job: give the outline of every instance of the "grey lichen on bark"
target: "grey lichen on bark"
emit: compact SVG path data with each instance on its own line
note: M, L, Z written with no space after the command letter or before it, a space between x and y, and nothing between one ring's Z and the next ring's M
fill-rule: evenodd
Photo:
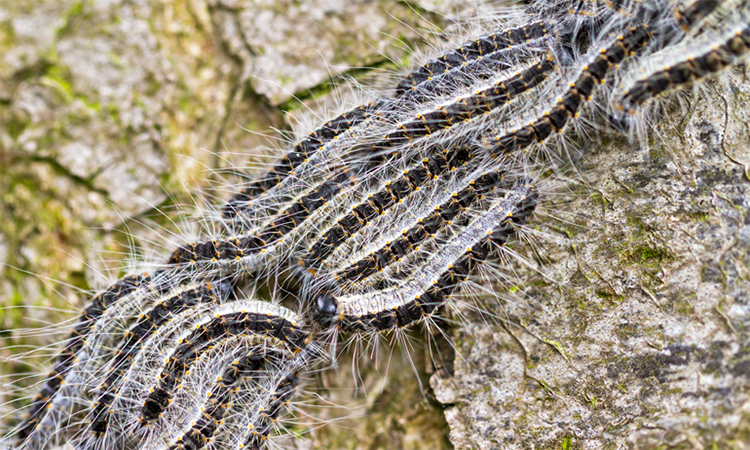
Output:
M748 269L750 261L750 184L747 171L750 164L749 84L745 67L727 73L721 83L710 83L695 97L669 107L663 119L654 125L645 147L620 138L602 145L581 143L568 193L547 204L550 216L537 224L540 234L535 246L539 272L526 271L518 292L496 312L507 320L502 329L488 331L482 321L458 331L461 353L469 356L457 361L456 377L431 379L439 401L453 406L446 411L453 443L462 448L533 447L550 448L746 448L750 443L749 352L750 314Z
M746 353L743 343L747 342L747 167L749 163L745 72L741 70L729 74L721 85L709 85L699 97L667 112L667 120L655 126L646 145L641 146L609 136L574 143L571 191L547 202L548 222L537 222L541 232L536 245L539 271L521 271L520 290L504 304L496 306L497 326L489 326L485 315L455 330L454 342L460 344L455 377L432 376L431 385L447 416L452 444L459 448L494 448L500 446L576 447L619 446L654 447L664 444L681 446L742 445L747 441ZM403 446L412 432L403 414L383 412L379 432L385 439L357 437L359 447L390 445ZM386 411L408 410L408 402L398 402L398 395L386 395ZM371 418L352 426L364 431L378 422L372 413L380 410L367 402ZM384 393L400 388L398 369L391 371ZM371 364L357 370L365 388L374 377Z
M750 306L748 278L750 231L748 167L750 163L750 83L743 67L669 108L642 146L612 134L571 141L570 161L549 178L565 181L544 203L529 244L515 245L530 264L515 264L515 287L495 286L499 296L482 300L483 315L468 311L447 331L458 349L453 374L433 369L427 343L417 340L409 355L392 355L384 348L376 364L366 352L354 363L345 354L337 367L311 379L306 388L321 394L308 410L323 420L344 412L350 418L328 425L296 430L304 437L288 445L339 448L659 448L743 448L750 445ZM329 1L301 2L278 0L261 3L238 0L17 2L0 0L0 183L2 194L0 232L0 301L0 339L0 356L11 358L0 372L43 371L44 355L14 363L12 346L48 344L58 336L33 338L12 331L71 318L87 298L80 290L99 288L117 276L125 253L140 252L151 258L163 257L179 240L151 229L171 225L163 217L194 201L192 193L214 187L213 196L225 198L236 180L225 171L235 165L259 168L276 142L245 130L274 135L271 129L304 128L295 121L317 122L308 109L324 115L338 103L336 75L371 77L397 68L408 55L404 41L418 47L460 8L471 10L464 2ZM333 413L327 402L346 405ZM10 265L47 279L23 274Z

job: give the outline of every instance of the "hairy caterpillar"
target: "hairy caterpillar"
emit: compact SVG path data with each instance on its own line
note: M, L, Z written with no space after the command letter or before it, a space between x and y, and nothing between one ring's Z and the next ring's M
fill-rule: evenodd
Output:
M370 293L335 298L329 294L323 294L315 300L314 313L319 321L329 326L334 323L345 331L364 332L377 332L406 327L417 321L429 318L432 314L468 276L474 267L484 261L492 249L493 244L502 247L517 226L522 225L533 211L538 195L529 181L524 180L512 189L507 198L489 207L486 216L481 216L467 225L466 230L459 234L450 242L444 245L434 258L400 285Z
M495 156L501 156L506 149L513 150L534 145L536 140L542 141L553 131L562 130L566 123L566 117L576 115L579 108L579 103L583 103L592 93L593 85L604 80L611 61L616 64L620 50L623 58L633 46L637 43L639 39L629 40L630 36L625 35L622 39L614 39L612 46L605 46L604 56L590 55L591 66L581 66L580 73L571 73L576 85L563 95L560 107L555 111L557 115L547 119L543 116L526 128L520 128L521 131L513 131L512 124L506 126L510 132L498 135L498 137L507 136L504 140L500 138L496 139L500 146L500 150L491 154ZM337 171L338 167L326 167L321 173L320 180L324 180L319 185L314 176L309 179L313 182L308 185L295 197L291 197L290 205L302 205L306 202L315 202L316 209L322 207L326 200L338 195L337 189L329 189L328 181L330 176ZM276 216L263 224L265 228L261 227L260 232L261 239L260 244L251 249L255 249L266 246L266 240L280 239L293 229L303 223L297 223L295 212L290 213L288 209L279 208ZM397 131L392 136L393 143L399 145L399 139L411 136L418 137L423 133L430 133L433 122L421 123L425 127L421 129L417 127L417 122L410 122L415 124L413 128L409 128L404 134ZM455 107L457 112L455 117L460 117L464 114L471 116L473 105L457 102ZM541 90L551 103L555 101L554 96L547 96L548 92L558 91L556 78L549 85L549 90ZM301 232L301 239L305 240L312 237L308 233L317 233L322 231L315 228L309 228ZM207 260L222 254L213 250L207 251L201 251L200 255L208 255ZM359 162L355 161L353 170L359 170L365 174L369 173L366 169L370 160L364 162L364 170L358 167ZM421 184L412 180L408 187L411 191L416 191ZM363 177L355 177L357 181L351 181L355 188L360 183L364 183ZM315 217L320 217L325 223L332 213L328 212ZM350 198L341 200L341 207L351 206ZM322 189L327 192L322 198L314 191ZM362 215L363 223L370 219L370 212ZM393 164L398 168L409 161L403 160ZM387 171L383 171L374 178L382 178ZM509 121L517 121L517 117L507 116ZM483 143L476 148L487 148L488 144ZM519 83L519 86L527 86L518 92L528 89L528 85ZM574 50L570 55L580 58ZM426 147L425 152L430 153L432 149ZM204 242L202 248L211 248ZM336 176L346 177L345 172ZM284 255L278 257L283 260L288 256ZM492 142L486 136L482 136L488 142ZM290 179L290 185L295 179ZM304 254L304 247L300 252ZM510 108L506 114L510 114ZM388 145L392 145L389 139ZM467 109L462 111L462 107ZM311 238L308 242L313 242Z
M700 41L689 40L683 44L681 53L690 55L681 62L673 63L668 62L674 56L666 55L658 55L667 59L658 68L649 70L644 67L639 68L639 72L647 72L637 80L631 80L624 87L616 109L630 115L635 115L645 103L658 97L662 93L686 85L720 71L733 63L744 55L750 46L750 17L741 14L740 19L730 24L718 34L710 33Z
M145 311L140 318L127 332L125 342L118 348L116 356L106 374L105 379L98 387L98 391L103 391L96 403L93 413L94 418L91 425L91 431L100 434L106 431L111 404L119 390L118 381L129 370L133 363L133 359L150 336L154 334L161 325L187 309L201 304L217 302L217 295L226 295L216 291L210 282L202 286L180 292L159 302L150 310Z
M462 72L469 70L473 73L477 70L466 66L472 66L472 62L492 60L502 61L508 55L502 51L518 51L519 44L528 43L547 36L551 28L551 22L538 21L512 29L501 31L497 33L479 37L474 41L442 55L435 60L429 61L407 75L396 87L396 97L413 95L413 91L422 90L434 93L440 77L444 74L453 75L452 79L461 80Z

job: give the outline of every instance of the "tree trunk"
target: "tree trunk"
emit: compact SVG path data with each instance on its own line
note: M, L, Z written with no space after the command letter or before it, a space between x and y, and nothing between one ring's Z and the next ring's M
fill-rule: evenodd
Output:
M304 409L320 421L338 420L324 428L297 413L299 440L286 442L299 448L581 448L750 448L750 112L748 71L734 69L668 108L641 146L604 131L569 142L558 168L543 182L550 186L526 243L514 246L525 262L508 261L512 282L474 288L482 313L459 307L446 331L457 352L453 364L450 344L416 329L408 350L343 353L337 367L308 377ZM339 111L341 75L387 86L411 46L426 48L432 32L474 9L461 2L362 0L348 2L271 0L86 1L0 0L0 212L0 306L0 339L1 373L43 372L49 355L37 351L19 363L15 354L63 338L52 329L40 338L21 331L73 317L88 297L80 291L100 288L129 269L124 256L159 261L182 241L165 231L182 204L193 204L195 193L212 189L208 202L219 203L239 180L225 169L267 163L278 134L272 128L303 132ZM186 238L197 229L181 221Z

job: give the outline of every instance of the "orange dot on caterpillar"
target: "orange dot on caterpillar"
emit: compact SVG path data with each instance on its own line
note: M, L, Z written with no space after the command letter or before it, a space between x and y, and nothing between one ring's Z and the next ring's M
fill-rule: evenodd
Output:
M524 224L535 210L538 194L531 180L520 180L505 198L497 201L452 240L444 245L432 261L414 273L397 287L381 291L376 289L362 293L335 296L327 292L317 295L312 304L314 319L324 327L339 328L346 332L365 333L377 333L405 327L430 317L468 277L474 267L488 256L494 246L502 246L518 227Z

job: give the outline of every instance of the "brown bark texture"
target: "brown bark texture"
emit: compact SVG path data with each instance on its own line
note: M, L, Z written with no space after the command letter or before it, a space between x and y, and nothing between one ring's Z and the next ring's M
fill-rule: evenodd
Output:
M535 219L529 241L515 246L525 262L508 261L513 287L490 280L473 292L483 312L458 308L444 330L453 346L415 329L405 350L345 353L334 367L309 375L300 407L318 420L300 415L293 429L300 437L280 440L292 448L410 449L581 448L749 448L750 440L750 72L742 65L673 103L642 144L608 133L571 140L565 159L548 179L556 186ZM426 54L453 20L477 12L474 2L367 0L337 1L247 0L0 0L0 218L0 375L44 374L59 335L19 333L74 317L89 295L134 266L128 260L164 258L181 240L163 230L175 226L170 217L189 220L183 205L214 206L230 195L236 167L258 168L279 152L278 130L303 132L339 111L338 102L350 89L335 90L347 77L386 84L408 65L415 47ZM6 410L18 405L15 393L5 392Z

